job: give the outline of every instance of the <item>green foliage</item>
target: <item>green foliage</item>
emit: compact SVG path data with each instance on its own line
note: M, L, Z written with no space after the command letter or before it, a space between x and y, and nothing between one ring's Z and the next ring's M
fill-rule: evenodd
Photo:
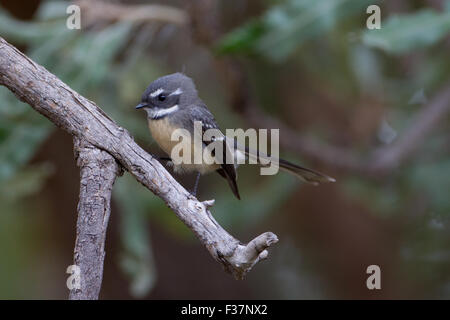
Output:
M287 0L278 5L272 6L262 17L243 26L227 35L219 44L218 51L224 53L231 53L252 52L263 56L275 62L282 62L294 53L306 41L321 37L332 30L345 19L354 15L361 14L367 5L376 3L379 1L367 0L318 0L314 1L302 0Z
M149 194L148 190L139 185L130 175L127 174L117 181L114 187L114 200L118 201L121 210L120 237L121 238L122 250L119 263L121 268L130 279L130 292L136 297L142 297L148 293L154 285L156 278L156 274L148 229L148 213L157 206L157 200Z
M251 53L252 49L252 44L256 43L259 38L263 36L265 31L265 27L263 23L259 20L255 20L248 23L243 27L240 27L226 36L220 43L217 49L218 53L240 53L244 52Z
M47 17L56 18L55 14L50 15L49 12L60 12L59 19L49 21L45 20L26 23L13 18L0 8L0 33L10 41L27 44L29 49L27 54L66 81L75 89L85 94L96 88L106 79L111 64L119 51L131 29L130 25L113 25L97 34L88 34L84 36L65 27L63 17L66 10L60 11L64 3L58 2L47 2L41 6L41 17ZM11 177L19 167L28 162L41 143L54 128L50 122L19 101L5 88L0 88L0 146L0 180Z
M35 153L38 147L47 136L51 129L52 125L43 117L18 100L14 95L5 88L1 86L0 91L0 171L0 183L3 183L9 179L12 179L18 170L28 162Z
M443 161L425 164L414 168L411 178L411 188L417 192L426 192L426 198L430 200L430 211L439 214L450 216L450 199L449 195L450 185L450 180L445 173L450 172L450 160L445 160Z
M450 32L450 11L439 13L431 9L423 9L411 14L407 14L396 16L392 16L382 23L382 29L374 30L366 30L363 34L362 38L364 43L368 46L381 49L389 53L398 54L404 54L416 49L425 48L435 44L447 36Z
M69 29L60 27L65 21L61 19L57 20L47 21L24 22L14 18L4 10L0 8L0 28L2 36L15 42L21 44L38 46L55 37L59 39L60 33L70 34ZM48 2L43 6L51 7L54 5L58 5L58 2ZM60 12L65 13L65 10Z
M85 96L99 95L98 100L107 100L108 104L102 105L108 113L113 114L118 118L130 119L128 109L121 105L117 90L105 90L111 83L110 78L120 79L123 74L131 73L129 64L126 68L115 67L118 55L123 52L124 44L128 42L133 28L130 23L119 23L107 26L95 32L82 32L66 29L65 24L65 11L67 3L60 1L48 1L41 5L35 20L31 22L24 22L13 18L0 7L0 34L9 41L27 46L27 55L44 66ZM3 203L2 210L14 210L16 200L40 190L45 180L52 172L51 167L45 164L31 167L26 166L41 144L54 129L52 123L21 102L3 86L0 90L0 163L0 179ZM124 213L121 235L124 250L120 262L124 272L131 277L130 291L137 296L141 296L149 291L154 282L155 276L150 244L145 225L145 206L139 206L143 199L148 198L148 193L132 193L125 196L120 181L115 188L115 194ZM136 86L142 90L146 84L142 82ZM139 126L134 120L132 128ZM125 184L130 182L123 178Z
M44 164L23 167L19 172L8 179L5 179L0 185L0 200L3 206L7 204L14 204L14 202L19 200L40 190L46 177L53 173L53 169L50 165L43 163Z

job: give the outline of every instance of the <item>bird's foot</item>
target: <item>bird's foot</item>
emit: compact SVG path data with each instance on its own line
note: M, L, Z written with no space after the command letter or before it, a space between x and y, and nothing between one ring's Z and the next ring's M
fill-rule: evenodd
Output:
M165 157L155 156L153 157L157 159L157 160L161 162L165 161L166 163L164 164L168 167L173 167L174 165L172 159L169 157Z

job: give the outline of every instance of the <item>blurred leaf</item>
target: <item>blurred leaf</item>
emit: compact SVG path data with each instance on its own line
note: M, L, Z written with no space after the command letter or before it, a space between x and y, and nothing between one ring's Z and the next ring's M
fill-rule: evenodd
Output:
M60 33L62 29L68 30L65 25L65 20L46 21L36 22L25 22L14 18L8 13L0 7L0 30L1 36L7 39L11 42L30 45L31 44L40 45L44 41Z
M382 23L382 28L374 30L366 30L363 34L363 42L368 46L379 48L389 53L402 54L409 52L413 50L426 47L435 44L449 34L450 30L450 12L439 13L430 9L425 9L409 14L389 17L388 20Z
M132 29L132 25L127 23L118 23L108 27L103 30L96 33L91 33L79 38L73 46L71 53L71 60L74 65L78 67L73 77L72 85L76 88L81 88L85 89L89 87L94 87L101 83L108 74L110 67L114 59L127 40L129 33Z
M39 7L35 16L38 20L49 20L63 17L65 18L69 16L66 12L67 7L72 3L68 1L43 1L41 5ZM64 19L65 23L66 19Z
M264 25L260 20L256 20L246 24L245 26L237 29L231 33L221 40L220 44L217 50L220 53L251 52L250 48L251 44L255 42L263 35L264 31Z
M67 46L76 39L79 35L78 33L66 28L58 27L52 36L44 39L38 44L34 44L29 47L27 54L35 61L44 66L52 72L57 72L57 77L64 79L64 74L65 66L74 64L70 64L66 61L62 63L61 60L63 60L64 54L63 48Z
M152 203L151 197L148 191L142 187L138 189L138 183L129 175L127 174L116 182L114 189L114 196L118 201L120 208L121 215L120 234L123 250L120 257L120 265L123 271L130 279L130 293L136 297L141 297L147 294L152 288L156 279L156 273L148 228L148 205ZM128 191L133 189L133 193ZM145 191L145 196L141 193Z
M338 22L351 15L361 13L365 13L365 8L369 4L373 4L379 2L374 0L318 0L314 1L304 0L288 0L280 4L272 7L259 19L251 22L241 27L227 35L219 44L218 51L223 53L234 52L252 52L259 53L267 58L276 62L281 62L287 58L301 45L306 41L320 36L331 30L336 26Z
M43 163L43 164L31 166L23 168L15 175L11 178L5 181L0 184L0 198L3 205L7 202L12 202L39 191L46 178L53 172L52 168L49 164Z
M415 192L424 193L428 196L431 201L431 209L437 213L450 216L450 199L448 192L450 189L450 180L447 173L450 172L450 161L443 161L429 164L423 164L415 168L411 174L411 187Z
M9 41L25 42L28 46L27 54L33 59L67 82L76 90L84 94L104 82L109 75L109 71L114 60L123 46L131 29L131 25L127 23L111 25L96 33L87 32L83 34L67 29L63 21L22 22L11 17L0 8L0 34L7 36ZM21 102L3 86L0 90L0 151L0 181L12 177L33 155L41 143L48 135L54 127L52 123ZM41 7L43 11L38 14L41 18L53 16L63 7L55 2L47 2Z
M0 87L0 178L0 182L11 178L17 171L20 168L31 159L38 147L51 131L53 127L51 123L28 106L21 102L10 92L5 87Z
M424 88L421 88L415 92L412 96L408 103L409 104L418 104L422 105L427 103L428 101Z
M352 47L349 53L349 64L357 80L357 83L361 91L367 94L377 95L380 92L382 92L383 76L382 77L380 62L378 57L373 51L366 47L361 45L357 45Z

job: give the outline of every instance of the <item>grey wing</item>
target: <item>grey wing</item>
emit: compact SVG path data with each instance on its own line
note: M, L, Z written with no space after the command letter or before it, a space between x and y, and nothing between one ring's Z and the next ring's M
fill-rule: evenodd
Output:
M223 151L221 168L217 170L220 175L226 179L235 196L240 200L240 197L236 181L237 179L237 174L235 166L233 163L229 164L225 163L225 159L234 158L229 154L231 151L228 146L226 139L223 139ZM202 134L209 129L220 129L216 122L214 117L210 111L206 107L202 105L192 106L189 111L190 113L190 117L187 117L195 121L202 121ZM212 141L203 141L204 145L208 145ZM194 125L192 122L192 126Z
M201 105L194 105L187 111L191 113L191 119L193 119L193 121L201 121L202 123L202 128L204 132L208 129L220 129L213 115L212 114L205 106Z

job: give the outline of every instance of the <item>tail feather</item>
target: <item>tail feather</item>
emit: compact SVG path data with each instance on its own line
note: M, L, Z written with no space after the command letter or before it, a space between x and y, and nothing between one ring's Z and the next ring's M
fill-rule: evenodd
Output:
M229 173L224 169L222 167L215 172L218 172L222 177L226 179L233 193L236 197L236 198L240 200L241 199L236 181L236 177L230 177Z
M283 159L278 159L280 168L286 171L295 175L305 181L316 185L323 183L333 182L337 181L333 178L313 170L299 166Z
M236 150L241 152L245 154L249 159L256 160L259 165L264 166L268 166L272 163L278 163L279 167L283 170L292 174L304 181L316 185L322 183L335 182L335 179L319 172L300 166L283 159L270 156L258 151L251 150L250 151L248 147L240 145L236 140L232 141L228 141L235 144ZM263 160L263 164L261 160Z

